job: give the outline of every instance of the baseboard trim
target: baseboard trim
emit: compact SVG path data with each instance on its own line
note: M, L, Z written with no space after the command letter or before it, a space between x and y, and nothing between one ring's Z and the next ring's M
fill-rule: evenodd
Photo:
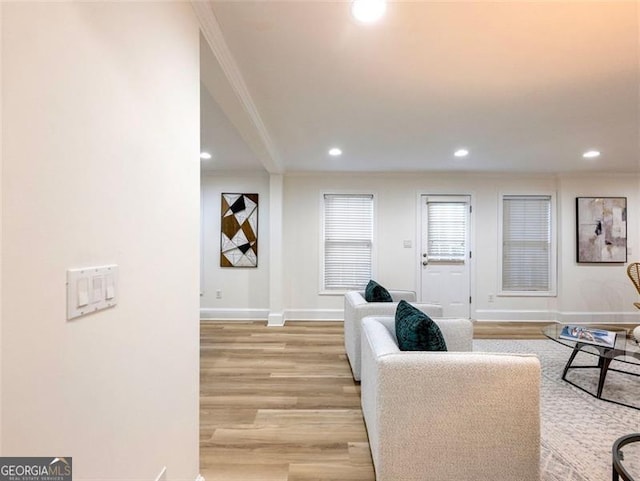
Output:
M344 317L343 309L287 309L280 313L271 312L267 309L243 309L221 308L200 308L200 320L231 321L267 321L269 326L282 326L287 320L296 321L342 321Z
M294 321L294 320L307 321L344 321L344 309L285 309L285 320L289 320Z
M487 321L508 321L529 322L546 321L548 322L557 320L558 313L554 311L536 310L491 310L479 309L475 311L475 318L478 322Z
M475 311L475 319L479 322L504 321L527 322L556 322L567 323L590 324L615 323L624 324L640 324L640 312L584 312L562 311L524 310L488 310L480 309Z
M272 312L268 314L267 326L272 327L281 327L285 325L285 317L283 312Z
M595 324L602 323L637 324L640 324L640 313L632 312L559 312L559 321L565 323Z
M269 309L242 309L220 308L200 308L200 320L213 320L236 321L245 321L249 320L254 321L267 321L269 314Z

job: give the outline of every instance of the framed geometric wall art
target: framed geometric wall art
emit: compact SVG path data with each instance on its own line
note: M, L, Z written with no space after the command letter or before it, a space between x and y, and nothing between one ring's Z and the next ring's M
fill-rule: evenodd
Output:
M220 267L257 267L258 261L258 210L259 198L258 194L221 193L221 234Z
M577 197L576 202L577 236L577 263L625 263L627 259L627 197Z

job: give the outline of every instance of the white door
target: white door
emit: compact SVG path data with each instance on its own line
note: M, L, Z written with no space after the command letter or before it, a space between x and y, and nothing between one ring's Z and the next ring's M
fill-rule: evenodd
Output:
M471 253L469 248L470 214L470 196L434 195L422 195L421 200L421 303L435 303L443 306L443 317L470 318L470 261Z

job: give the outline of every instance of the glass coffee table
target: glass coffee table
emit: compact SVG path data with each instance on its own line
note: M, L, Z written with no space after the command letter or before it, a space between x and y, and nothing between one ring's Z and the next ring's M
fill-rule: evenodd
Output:
M578 340L573 340L562 338L563 330L568 325L558 324L552 324L544 327L542 331L545 336L552 340L572 349L572 352L563 370L562 379L568 383L599 399L640 410L640 406L633 405L610 399L603 398L602 393L608 371L614 371L633 376L640 377L640 369L637 373L628 370L611 368L610 364L614 359L630 366L634 365L640 367L640 346L635 340L628 337L626 331L610 331L615 333L615 342L611 347ZM567 373L573 369L599 369L597 389L593 392L567 379ZM596 365L572 365L577 355L580 351L596 356L598 360ZM591 326L577 326L589 329Z

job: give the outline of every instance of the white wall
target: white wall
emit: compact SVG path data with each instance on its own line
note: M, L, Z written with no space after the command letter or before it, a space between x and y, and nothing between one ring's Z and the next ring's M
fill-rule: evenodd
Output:
M269 311L269 254L270 250L269 177L267 173L231 173L221 174L208 172L204 174L201 179L203 252L202 264L204 284L202 288L201 305L201 318L206 319L224 318L229 319L267 319ZM222 192L227 193L259 193L258 224L258 268L220 268L220 236L221 196ZM222 291L222 299L216 299L216 290Z
M638 301L638 295L626 273L626 265L616 264L578 264L576 260L576 197L627 197L628 258L628 262L637 262L640 258L640 227L639 220L640 197L638 189L638 176L602 174L598 176L575 175L571 176L563 176L560 180L561 201L560 206L562 216L560 253L561 291L559 310L569 319L576 321L595 321L606 318L616 322L638 321L638 315L633 303Z
M41 2L3 3L2 104L2 278L2 440L4 456L73 456L74 479L151 480L167 465L169 480L194 480L198 472L199 335L198 318L199 190L199 106L198 27L189 3ZM109 263L120 265L119 303L115 308L68 322L65 315L65 269Z
M588 176L588 182L583 178L543 176L488 175L445 173L425 173L421 174L342 174L336 175L302 174L285 176L284 211L284 275L285 309L293 315L287 318L341 318L343 297L319 295L320 199L322 192L366 191L375 193L377 201L376 235L378 256L376 278L383 284L394 288L419 290L416 246L418 237L417 198L420 193L471 194L474 211L472 219L474 257L472 267L473 317L485 319L538 320L571 317L571 313L598 312L617 313L579 317L588 321L639 319L631 301L636 294L625 273L625 265L587 267L575 265L575 211L575 196L589 194L627 196L629 209L634 217L629 223L629 244L634 252L639 253L637 215L633 214L640 206L637 191L638 176ZM559 272L558 297L496 297L493 303L488 302L489 295L498 293L498 205L500 193L529 193L537 191L556 191L558 195L559 255ZM586 284L595 286L599 295L587 292ZM403 248L403 240L412 240L412 249Z

